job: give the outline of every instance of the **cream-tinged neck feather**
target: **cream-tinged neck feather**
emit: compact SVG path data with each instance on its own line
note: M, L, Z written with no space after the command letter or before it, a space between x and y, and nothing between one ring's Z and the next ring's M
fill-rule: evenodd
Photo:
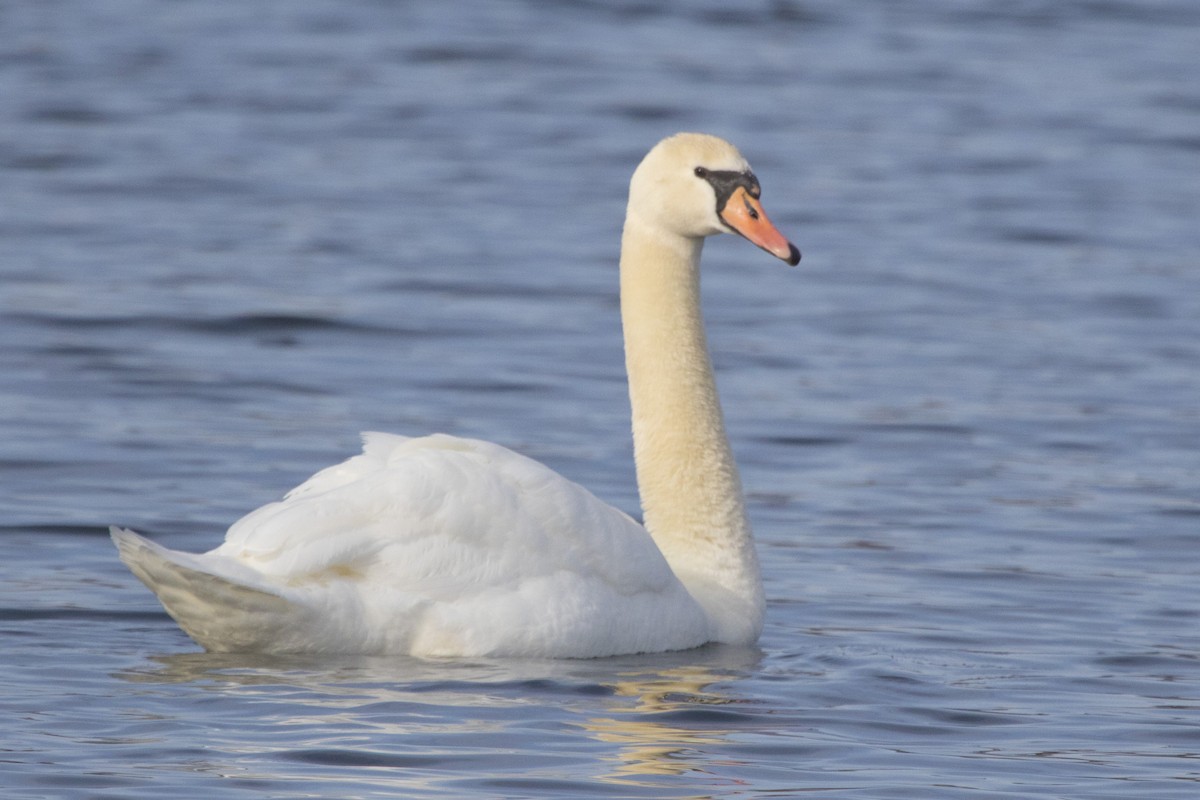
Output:
M762 629L764 602L759 566L745 510L740 479L727 437L707 345L701 309L699 264L704 236L718 231L711 192L697 203L690 195L705 188L701 182L660 180L653 170L690 170L686 163L655 164L648 157L634 177L622 240L620 271L620 294L631 405L637 477L646 526L678 577L705 609L714 625L714 639L727 642L753 642ZM671 208L678 210L676 218L665 218Z

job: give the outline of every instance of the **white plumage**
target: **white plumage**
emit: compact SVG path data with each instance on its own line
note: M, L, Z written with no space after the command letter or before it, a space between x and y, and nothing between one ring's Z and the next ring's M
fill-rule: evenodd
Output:
M442 435L413 438L370 432L362 454L316 474L279 501L252 512L231 527L224 544L201 557L166 550L129 531L113 532L123 558L143 581L158 588L165 607L189 634L213 651L281 651L484 655L588 656L692 647L709 641L709 625L701 609L678 580L641 524L539 463L494 444Z
M757 202L757 182L734 147L714 137L684 133L658 144L634 174L622 251L622 301L638 472L647 527L544 466L495 444L443 435L414 438L368 432L362 454L317 473L282 499L249 513L230 528L222 545L204 555L171 551L125 529L111 531L122 559L194 640L213 651L584 657L690 648L712 641L751 644L761 629L764 603L758 565L743 507L740 483L726 440L699 314L699 243L706 235L731 229L794 264L800 254L770 225Z

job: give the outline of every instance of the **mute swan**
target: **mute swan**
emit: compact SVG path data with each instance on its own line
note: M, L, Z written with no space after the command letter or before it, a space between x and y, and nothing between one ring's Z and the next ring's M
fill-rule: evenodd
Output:
M759 566L743 502L740 480L725 431L701 318L698 269L704 237L734 231L792 266L801 254L769 221L759 202L760 184L736 148L715 136L684 133L665 139L652 149L633 173L621 248L620 287L636 468L646 527L544 466L495 444L443 435L410 438L380 433L365 433L363 453L319 472L278 501L248 514L229 529L224 544L205 554L171 551L128 530L111 529L121 558L192 638L210 651L406 654L425 657L470 656L588 657L685 649L711 642L751 645L761 633L765 606Z

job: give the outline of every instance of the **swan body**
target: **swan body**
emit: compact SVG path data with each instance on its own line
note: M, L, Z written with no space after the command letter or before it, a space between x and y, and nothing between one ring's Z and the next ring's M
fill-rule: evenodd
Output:
M634 173L622 242L621 295L637 474L645 526L543 465L495 444L438 434L417 438L365 433L363 453L317 473L285 496L234 523L220 547L199 555L170 550L127 530L111 530L121 558L192 638L210 651L408 654L418 656L484 656L585 657L685 649L711 642L751 645L762 631L765 598L738 475L727 439L700 316L699 259L704 236L734 231L793 265L800 254L771 224L760 207L758 181L732 144L701 134L679 134L656 145Z
M154 588L185 631L212 651L410 653L429 656L490 654L568 656L695 647L712 637L709 622L642 527L631 518L537 462L490 443L441 435L413 438L369 432L362 454L316 474L279 501L258 509L231 526L223 545L204 555L175 554L126 531L114 533L122 555L138 577ZM630 626L635 620L657 619L656 625Z

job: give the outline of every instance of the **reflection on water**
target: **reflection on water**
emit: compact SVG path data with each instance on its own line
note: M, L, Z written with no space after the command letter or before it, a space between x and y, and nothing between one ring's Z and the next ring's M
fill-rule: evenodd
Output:
M192 768L261 779L288 779L297 764L320 764L333 771L369 766L393 769L382 783L391 789L428 787L452 779L452 769L465 767L460 747L469 740L474 748L492 746L500 753L516 738L537 749L528 739L540 731L547 745L562 750L556 734L565 727L585 733L570 749L585 752L595 749L598 768L591 780L623 786L652 786L657 778L707 772L704 745L718 745L738 729L757 724L753 714L724 710L746 702L728 689L752 672L762 656L754 649L709 647L685 657L675 654L588 661L448 661L362 657L319 658L187 653L151 657L152 668L121 669L115 677L138 686L194 686L215 697L219 707L210 711L212 718L243 720L227 730L220 747L228 756L189 762ZM123 741L153 745L157 739L138 734ZM170 722L170 716L155 716L155 727Z
M604 760L615 764L613 771L601 777L617 783L636 782L638 777L656 775L677 775L692 771L703 772L705 759L700 745L720 743L732 730L722 727L720 717L711 718L701 715L689 717L682 713L700 707L725 705L736 701L717 690L708 690L714 684L733 679L736 675L716 672L700 666L686 666L667 670L654 676L641 675L624 676L612 686L617 696L634 700L634 706L618 708L613 716L589 718L581 727L598 740L618 746ZM681 724L690 719L697 724L691 727Z

